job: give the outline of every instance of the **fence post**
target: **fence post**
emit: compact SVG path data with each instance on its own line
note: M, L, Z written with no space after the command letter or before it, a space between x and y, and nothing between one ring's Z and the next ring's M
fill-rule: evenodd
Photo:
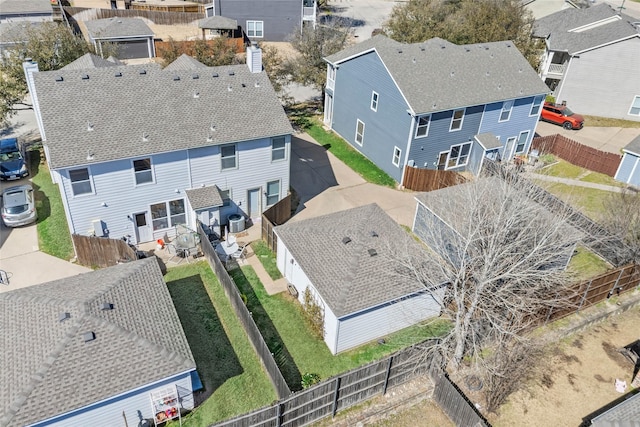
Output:
M281 427L282 423L283 409L283 404L281 403L277 403L276 425L276 427Z
M579 306L576 311L576 313L578 313L583 305L583 304L586 299L587 294L592 284L593 280L592 278L589 282L589 283L582 298Z
M337 407L339 395L339 391L341 380L340 376L336 379L336 383L335 387L333 403L332 410L332 418L335 417L337 411Z
M393 360L393 356L391 356L388 361L385 378L384 384L382 392L382 395L386 394L391 369Z
M623 273L626 269L626 267L623 267L620 271L620 272L617 279L609 293L607 298L612 295L617 287Z

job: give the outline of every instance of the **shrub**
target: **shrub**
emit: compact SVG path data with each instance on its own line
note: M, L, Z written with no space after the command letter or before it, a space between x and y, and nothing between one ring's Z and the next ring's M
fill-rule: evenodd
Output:
M554 96L550 94L548 95L547 95L545 100L546 102L555 104L556 100Z
M301 384L304 390L305 389L311 386L320 382L320 377L318 374L312 373L305 373L302 375Z
M539 159L544 165L548 165L553 163L556 162L556 159L554 155L550 154L545 154L541 156L540 155Z
M320 338L324 338L324 312L322 307L318 303L308 287L304 290L303 308L304 316L313 334Z

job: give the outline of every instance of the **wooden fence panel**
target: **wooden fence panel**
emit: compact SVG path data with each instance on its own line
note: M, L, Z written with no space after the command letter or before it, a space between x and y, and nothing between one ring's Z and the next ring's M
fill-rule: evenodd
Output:
M337 401L336 410L343 410L382 393L384 388L386 377L388 362L386 359L366 366L354 371L349 372L341 377L341 385Z
M455 185L466 182L466 179L458 173L453 171L438 170L434 170L405 166L404 172L403 185L406 189L417 191L431 191Z
M92 237L73 234L72 238L78 261L81 265L93 268L99 267L103 268L115 265L119 262L123 262L132 261L137 259L136 252L124 241L120 239L112 239L100 237Z
M157 11L145 10L123 9L102 9L75 7L63 6L64 12L71 16L77 21L85 21L110 18L114 17L129 18L143 18L157 25L184 25L197 26L199 20L204 18L204 13L178 12Z
M262 215L261 238L266 242L268 246L273 252L277 253L277 237L273 231L273 227L279 225L283 224L291 218L292 214L291 209L292 195L290 194L265 211Z
M437 368L431 371L431 378L434 383L434 390L433 397L436 402L453 422L456 426L477 427L489 426L489 423L482 417L474 406L463 393L447 376L441 369Z
M533 139L532 148L537 149L542 153L548 153L553 154L575 165L613 177L617 170L621 161L621 156L618 154L606 152L585 145L558 134L541 137L537 137Z
M282 426L289 426L293 427L308 424L316 420L332 415L333 411L334 399L336 392L336 387L339 387L339 379L332 379L313 386L305 390L299 392L282 402L282 411L281 415Z

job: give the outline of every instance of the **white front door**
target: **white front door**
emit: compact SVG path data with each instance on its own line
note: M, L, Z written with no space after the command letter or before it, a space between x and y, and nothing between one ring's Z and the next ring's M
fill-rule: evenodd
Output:
M247 214L248 214L250 218L256 218L260 216L261 212L261 204L260 202L261 188L249 189L247 193L248 206L248 210Z
M324 113L325 111L324 122L330 127L331 127L333 107L333 96L327 93L325 95L325 100Z
M136 243L148 242L153 240L153 233L150 225L147 219L147 212L142 212L134 214L134 220L136 236Z

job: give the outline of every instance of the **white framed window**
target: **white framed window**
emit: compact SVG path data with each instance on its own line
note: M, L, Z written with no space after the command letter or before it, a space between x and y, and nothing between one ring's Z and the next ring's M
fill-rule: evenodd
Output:
M365 124L361 120L357 119L356 131L355 138L355 142L360 145L363 145L364 138Z
M462 129L462 125L464 117L465 109L456 109L458 110L454 110L450 126L450 131L454 131Z
M186 218L184 199L177 199L171 201L158 203L150 205L150 208L152 219L153 230L155 231L174 227L180 224L186 224Z
M374 111L377 111L379 96L379 95L377 92L373 91L372 93L370 109Z
M220 149L221 155L221 170L229 169L233 169L237 168L237 152L235 144L229 144L227 145L222 145Z
M267 183L266 188L267 189L266 194L266 198L267 206L273 205L279 201L280 197L280 180L272 181Z
M263 21L246 21L246 32L248 37L260 38L264 38L263 29Z
M93 188L90 174L88 168L81 168L79 169L69 170L69 178L71 182L71 186L72 190L74 196L77 196L87 194L93 194Z
M430 115L425 115L427 116L422 116L418 117L418 121L415 136L416 138L425 137L428 135L428 131L430 122Z
M392 164L397 167L399 167L402 151L399 147L395 146L394 149L393 153Z
M285 137L278 137L272 139L272 150L271 152L272 162L286 160L286 142Z
M152 171L151 158L145 158L143 159L133 160L133 165L135 180L136 185L139 185L154 182L153 172Z
M232 194L231 189L228 189L224 190L220 190L220 194L223 202L223 207L227 207L230 206L231 202Z
M458 167L465 166L468 162L469 154L472 143L470 141L464 143L451 146L448 157L447 161L447 165L446 169L456 168Z
M513 101L504 101L502 107L500 115L499 122L501 122L508 121L513 107Z
M536 116L539 114L541 105L544 98L544 96L539 96L535 97L532 105L531 108L529 116Z
M516 146L515 151L516 154L520 154L524 152L529 135L529 131L527 130L528 131L524 131L519 134Z
M633 115L640 116L640 95L636 95L632 103L628 115Z

